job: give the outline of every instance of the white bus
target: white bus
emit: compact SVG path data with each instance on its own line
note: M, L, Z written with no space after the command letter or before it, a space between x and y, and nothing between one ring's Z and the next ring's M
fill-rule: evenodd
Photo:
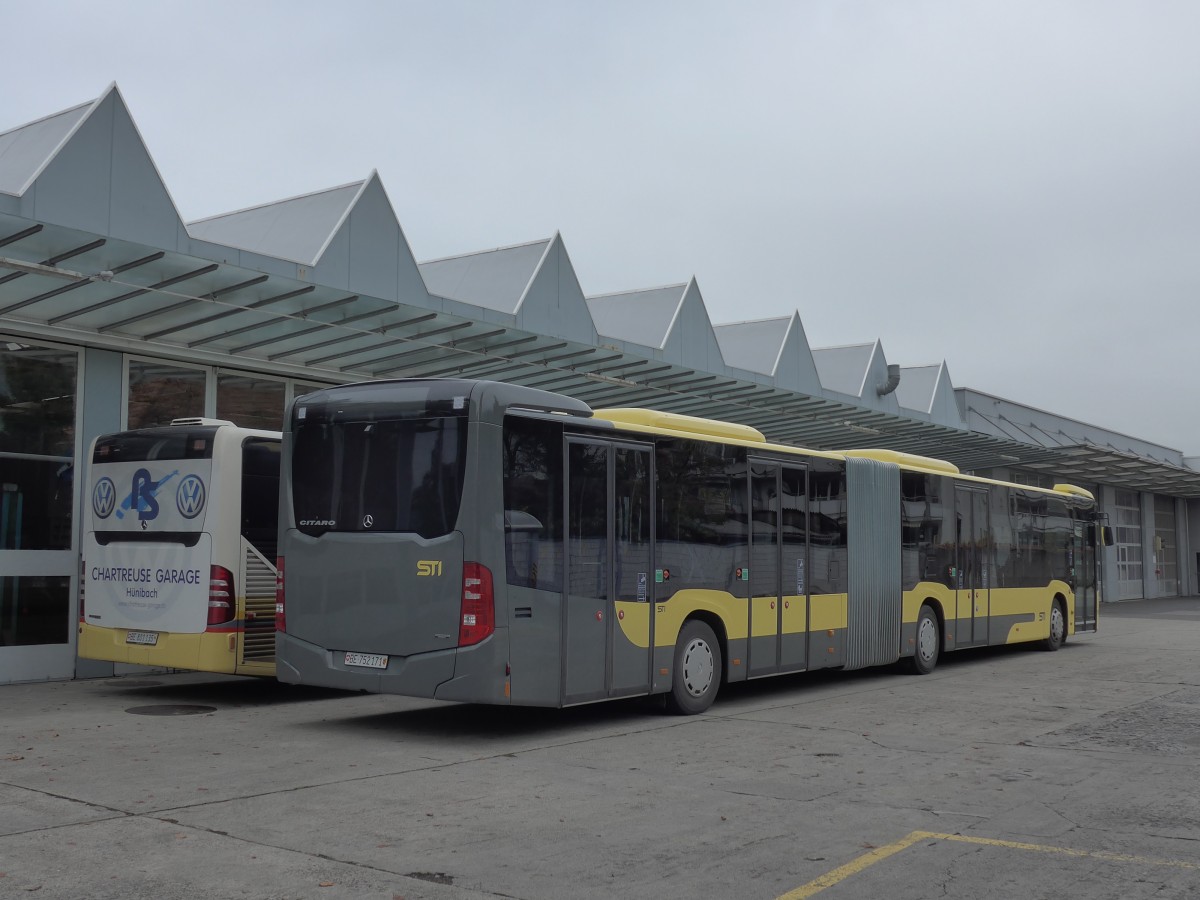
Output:
M100 436L91 447L82 565L78 654L82 657L130 664L244 675L275 675L275 595L280 433L245 429L223 420L188 418L163 426Z

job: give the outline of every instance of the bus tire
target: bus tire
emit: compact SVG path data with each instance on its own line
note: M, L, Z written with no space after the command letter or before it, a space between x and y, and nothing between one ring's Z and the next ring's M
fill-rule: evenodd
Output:
M694 715L705 711L711 706L718 692L722 676L722 661L721 648L711 627L698 619L686 622L679 635L675 650L671 692L667 696L667 707L671 712L682 715Z
M1055 598L1051 606L1049 624L1050 628L1049 635L1043 642L1044 649L1052 652L1058 650L1066 640L1066 619L1063 602L1060 598Z
M910 659L910 670L913 674L924 675L931 673L936 667L940 654L941 645L939 620L933 608L927 604L922 604L916 624L916 643L914 654Z

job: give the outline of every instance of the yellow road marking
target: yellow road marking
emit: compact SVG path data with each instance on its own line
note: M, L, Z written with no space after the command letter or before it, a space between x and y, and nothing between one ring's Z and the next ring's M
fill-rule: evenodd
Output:
M887 858L919 842L941 840L1020 850L1111 861L1139 863L1147 865L1196 870L1200 870L1200 863L1161 859L1100 851L1083 850L954 834L915 831L900 840L862 855L848 863L780 896L777 900L805 900L882 860Z
M1123 862L1132 862L1155 866L1200 870L1200 863L1193 863L1184 861L1160 859L1126 854L1119 854L1106 851L1092 851L974 837L959 835L928 833L921 832L921 835L929 838L1039 852Z
M873 850L830 872L812 881L781 896L778 900L804 900L838 883L848 877L868 867L905 849L925 836L926 832L914 832L899 841Z

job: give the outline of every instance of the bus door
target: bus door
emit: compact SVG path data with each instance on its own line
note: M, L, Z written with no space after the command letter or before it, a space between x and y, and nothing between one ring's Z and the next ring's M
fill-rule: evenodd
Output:
M803 671L807 662L807 610L805 578L807 521L807 490L805 469L770 461L749 459L750 527L748 629L748 677L754 677L784 671Z
M1075 630L1079 632L1096 630L1098 573L1097 568L1098 553L1097 545L1100 541L1100 529L1098 524L1087 524L1076 511L1074 522L1073 554L1071 562L1071 572L1075 603Z
M987 644L988 640L988 620L990 609L990 562L989 495L986 491L959 486L956 489L957 528L956 591L957 616L956 637L958 646Z
M564 704L650 692L654 620L650 595L653 573L652 453L648 446L569 438L567 444L566 484L567 552L564 587L562 678Z

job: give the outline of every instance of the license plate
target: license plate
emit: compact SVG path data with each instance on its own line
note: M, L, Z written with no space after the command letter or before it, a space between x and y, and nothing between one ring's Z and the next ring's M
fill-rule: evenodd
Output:
M385 669L388 664L388 655L356 653L357 652L346 652L344 661L345 665L350 666L363 667L379 669Z
M126 642L130 644L152 645L156 645L158 636L156 632L130 631L127 634Z

